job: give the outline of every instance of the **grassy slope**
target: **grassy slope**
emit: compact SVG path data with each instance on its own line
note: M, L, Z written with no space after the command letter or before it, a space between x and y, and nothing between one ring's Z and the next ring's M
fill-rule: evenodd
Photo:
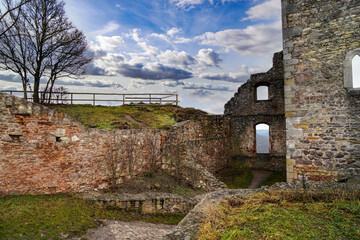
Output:
M192 119L198 115L202 115L207 114L200 110L189 108L184 108L172 105L163 105L136 104L132 105L112 106L73 105L52 106L62 111L76 119L86 126L94 128L109 129L122 129L145 128L151 128L155 129L168 128L175 123L186 120ZM134 119L133 121L128 119L130 118Z
M333 198L333 193L328 193L322 196L315 196L305 199L298 198L300 194L296 192L294 196L287 198L283 193L278 195L262 193L251 197L239 199L230 199L216 208L210 209L206 220L201 224L198 239L206 240L216 239L293 239L360 239L360 209L359 192L355 198L348 199L344 198ZM320 199L326 195L326 200Z
M124 221L139 220L149 222L159 222L167 224L176 224L184 217L183 215L159 214L152 214L142 215L137 212L132 212L115 209L108 209L101 207L95 203L77 197L73 195L59 194L53 195L13 195L0 197L0 239L60 239L63 235L74 236L79 236L85 233L86 229L97 226L96 220L103 219L118 219Z

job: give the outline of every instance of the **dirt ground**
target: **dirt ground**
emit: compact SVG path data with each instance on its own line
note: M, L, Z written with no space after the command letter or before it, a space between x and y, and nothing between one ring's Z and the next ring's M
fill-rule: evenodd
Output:
M114 220L102 220L100 227L95 228L87 230L86 234L80 237L76 238L72 238L69 240L79 240L83 239L94 240L160 240L174 228L177 226L173 225L155 224L150 223L138 222L125 222Z

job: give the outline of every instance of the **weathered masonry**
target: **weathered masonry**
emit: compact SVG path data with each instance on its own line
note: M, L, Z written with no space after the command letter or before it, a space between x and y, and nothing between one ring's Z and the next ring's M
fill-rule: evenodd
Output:
M358 62L360 54L360 0L282 0L285 93L286 136L287 150L287 181L299 180L303 178L312 181L345 181L356 176L360 177L360 90L353 69Z
M189 184L210 190L216 188L216 181L212 181L210 172L215 172L227 162L222 121L216 118L206 118L196 121L189 121L168 131L148 129L136 130L110 130L90 129L85 127L67 115L52 109L12 96L0 93L0 194L23 193L39 193L76 192L94 189L107 188L113 184L128 180L137 175L158 170L163 168L172 173L177 173L180 178L190 179ZM174 146L179 146L183 147L174 152L166 150ZM184 162L188 163L186 165L180 164ZM175 158L177 162L170 160Z
M224 115L228 118L229 124L229 147L231 156L235 157L244 161L248 161L252 167L277 170L285 170L285 164L286 147L285 138L285 124L284 105L283 54L281 52L274 54L273 67L266 73L253 74L249 80L238 89L234 96L225 106ZM267 135L269 136L263 144L267 150L261 151L257 145L261 139L261 135L257 134L257 126L264 125L269 129Z

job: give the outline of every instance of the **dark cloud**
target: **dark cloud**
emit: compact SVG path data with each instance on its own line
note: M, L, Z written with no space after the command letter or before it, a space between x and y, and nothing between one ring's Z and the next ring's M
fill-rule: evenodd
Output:
M6 87L2 88L1 86L0 90L10 91L11 90L15 90L13 91L21 90L19 91L23 90L15 87Z
M80 80L65 81L61 79L59 79L55 81L56 85L72 86L85 86L85 83Z
M248 79L250 74L231 74L225 73L203 73L205 74L200 74L199 77L205 79L209 80L222 81L239 83L244 82Z
M86 86L90 87L107 88L123 88L123 86L121 84L113 82L107 83L109 82L93 81L84 81L80 79L78 80L65 81L60 79L56 81L56 85L69 86Z
M183 86L183 89L193 89L197 90L212 91L232 91L229 87L223 86L217 86L206 84L203 85L201 84L188 83Z
M117 71L124 76L132 78L137 78L147 80L164 80L168 79L171 80L175 80L188 79L193 77L192 73L184 70L166 66L158 63L151 66L147 67L140 63L134 65L123 63Z
M203 97L211 95L215 94L214 93L207 90L199 89L201 90L196 90L196 91L190 94L190 95L198 97Z
M123 86L121 84L112 82L113 83L105 83L100 81L97 81L93 82L88 82L87 81L86 86L102 88L123 88Z
M106 74L105 70L101 68L96 66L92 63L91 63L87 65L85 73L87 75L101 76L105 76Z
M11 75L0 74L0 80L7 82L20 83L22 82L20 76L11 74Z
M168 87L172 87L183 86L186 84L182 81L167 81L162 84L162 85Z
M137 81L136 83L143 85L155 85L156 83L156 81Z

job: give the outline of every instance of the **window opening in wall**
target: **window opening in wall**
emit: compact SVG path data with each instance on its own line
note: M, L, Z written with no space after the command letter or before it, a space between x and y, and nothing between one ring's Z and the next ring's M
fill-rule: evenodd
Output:
M9 136L10 136L13 142L20 142L20 139L21 135L14 135L10 134Z
M61 142L61 137L56 137L56 142Z
M265 124L258 124L255 126L256 134L256 153L264 154L269 153L270 153L270 146L269 129L269 125Z
M255 99L260 100L269 100L269 90L268 86L258 86L256 90L257 98Z
M353 88L360 88L360 56L358 55L356 55L352 60L352 74Z

